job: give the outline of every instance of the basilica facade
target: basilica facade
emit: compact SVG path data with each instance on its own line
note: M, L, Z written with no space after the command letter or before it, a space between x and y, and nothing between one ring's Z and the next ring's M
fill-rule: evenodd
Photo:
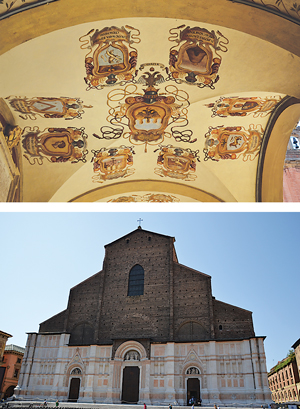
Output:
M174 245L175 238L144 230L139 228L105 246L105 256L102 270L71 289L67 309L40 324L39 333L29 333L18 386L16 392L20 399L43 399L76 402L105 403L186 404L251 404L260 405L271 402L268 384L264 344L264 337L257 337L254 332L251 312L215 299L212 295L210 276L179 263Z

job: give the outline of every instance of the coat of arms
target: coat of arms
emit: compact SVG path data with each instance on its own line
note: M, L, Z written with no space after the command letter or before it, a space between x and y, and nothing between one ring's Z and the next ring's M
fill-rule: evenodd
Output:
M72 127L64 128L49 128L41 132L38 127L31 128L26 126L23 131L23 137L22 144L26 153L24 156L32 166L37 162L40 166L43 162L43 159L47 159L49 162L56 163L60 163L70 161L71 163L86 162L86 156L88 152L86 149L86 142L87 136L84 131L84 128L77 129Z
M196 170L196 160L200 161L198 156L199 150L193 151L188 148L186 149L175 147L169 145L167 146L160 146L160 150L159 155L157 161L159 168L155 168L155 173L162 177L166 177L166 176L187 181L192 181L196 179L196 175L193 174Z
M137 83L147 85L147 89L143 89L143 93L139 92L137 85L128 85L123 89L118 88L111 91L108 96L109 115L107 119L114 127L104 126L99 129L103 136L93 135L100 139L116 139L121 137L128 138L132 144L144 144L147 153L147 145L156 145L164 141L164 137L174 137L176 141L180 141L192 143L196 141L196 139L191 140L192 130L180 130L188 123L187 116L187 109L189 105L188 94L184 91L179 90L176 86L172 85L166 86L163 94L159 94L159 89L154 86L165 81L162 75L151 66L149 73L148 71L140 77ZM172 124L174 124L168 133L166 128ZM123 132L126 125L129 129L129 132Z
M34 97L36 98L16 97L7 97L11 106L18 112L22 113L22 115L18 115L23 119L36 119L38 115L47 118L64 118L69 120L76 118L81 118L81 116L84 112L83 108L90 108L93 106L85 106L80 99L76 98L70 98L66 97L56 98Z
M212 109L212 117L219 116L219 117L236 116L244 116L248 115L253 114L253 117L262 117L266 116L272 112L272 111L281 99L280 97L265 97L267 98L253 97L244 98L240 97L219 97L221 98L214 103L208 104L206 106Z
M92 30L84 36L79 39L82 43L81 48L90 50L85 59L86 74L85 81L88 86L87 90L92 89L102 89L104 86L113 85L117 83L125 84L133 79L135 72L135 68L137 61L137 49L131 45L140 42L139 34L139 30L126 25L127 26L119 28L114 26L105 28L101 30Z
M178 43L170 49L169 63L169 67L172 77L178 82L185 82L191 84L195 84L201 88L208 86L213 89L215 84L219 79L218 71L222 60L220 52L227 52L228 39L219 32L209 31L207 29L182 25L169 31L171 35L168 40Z
M204 152L205 156L204 160L206 161L210 159L218 162L221 159L237 159L242 156L244 161L255 159L259 153L263 134L263 129L259 124L255 127L252 123L248 130L240 126L236 127L223 127L223 126L214 128L210 127L209 130L205 135L206 138Z
M94 172L98 174L93 177L94 182L102 183L104 181L120 178L127 177L134 173L134 169L129 169L133 164L133 154L135 153L131 147L121 146L117 148L102 148L99 150L91 150L94 155L92 159Z

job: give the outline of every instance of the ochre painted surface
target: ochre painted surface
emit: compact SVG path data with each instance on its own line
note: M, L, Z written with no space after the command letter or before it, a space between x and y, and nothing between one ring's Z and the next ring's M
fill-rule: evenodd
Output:
M20 145L23 156L22 174L23 184L23 200L27 202L109 201L137 198L142 201L154 194L160 194L161 201L211 201L252 202L256 200L256 187L261 148L269 119L286 94L300 99L300 30L298 25L265 11L228 1L192 1L187 6L178 0L171 3L163 1L146 4L139 1L115 3L91 0L84 5L76 0L60 0L15 15L0 21L0 37L8 39L0 43L0 69L4 80L0 84L1 112L10 112L11 120L23 130ZM284 125L275 126L266 151L263 174L263 200L282 200L282 161L285 154L288 133L300 117L300 106L295 104L292 115L284 115Z

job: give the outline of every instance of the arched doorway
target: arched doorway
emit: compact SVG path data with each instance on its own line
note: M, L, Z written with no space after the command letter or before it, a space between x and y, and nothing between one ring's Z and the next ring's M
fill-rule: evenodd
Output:
M12 385L8 387L4 395L4 399L6 399L12 396L13 396L15 387L16 386Z
M137 403L139 400L139 378L140 370L138 366L126 366L123 370L122 394L122 395L121 399L122 403Z
M68 398L68 402L77 402L79 396L80 386L80 378L72 378L70 382L69 393Z
M187 405L191 405L193 404L198 405L200 402L200 382L198 378L188 378L187 381Z

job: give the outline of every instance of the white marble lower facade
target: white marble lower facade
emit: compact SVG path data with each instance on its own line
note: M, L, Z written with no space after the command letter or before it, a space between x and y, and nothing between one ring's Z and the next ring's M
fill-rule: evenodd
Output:
M226 341L213 341L186 343L167 343L151 344L150 360L143 345L136 341L127 341L120 345L112 359L112 345L68 346L69 334L43 334L31 333L29 335L16 394L22 399L41 399L67 401L70 396L71 383L78 385L77 402L106 403L120 403L122 399L122 390L126 367L138 367L138 402L155 405L159 404L186 405L193 389L197 388L197 396L202 400L202 404L237 404L258 405L271 403L271 395L268 385L266 363L264 351L263 338L259 337L244 340Z

